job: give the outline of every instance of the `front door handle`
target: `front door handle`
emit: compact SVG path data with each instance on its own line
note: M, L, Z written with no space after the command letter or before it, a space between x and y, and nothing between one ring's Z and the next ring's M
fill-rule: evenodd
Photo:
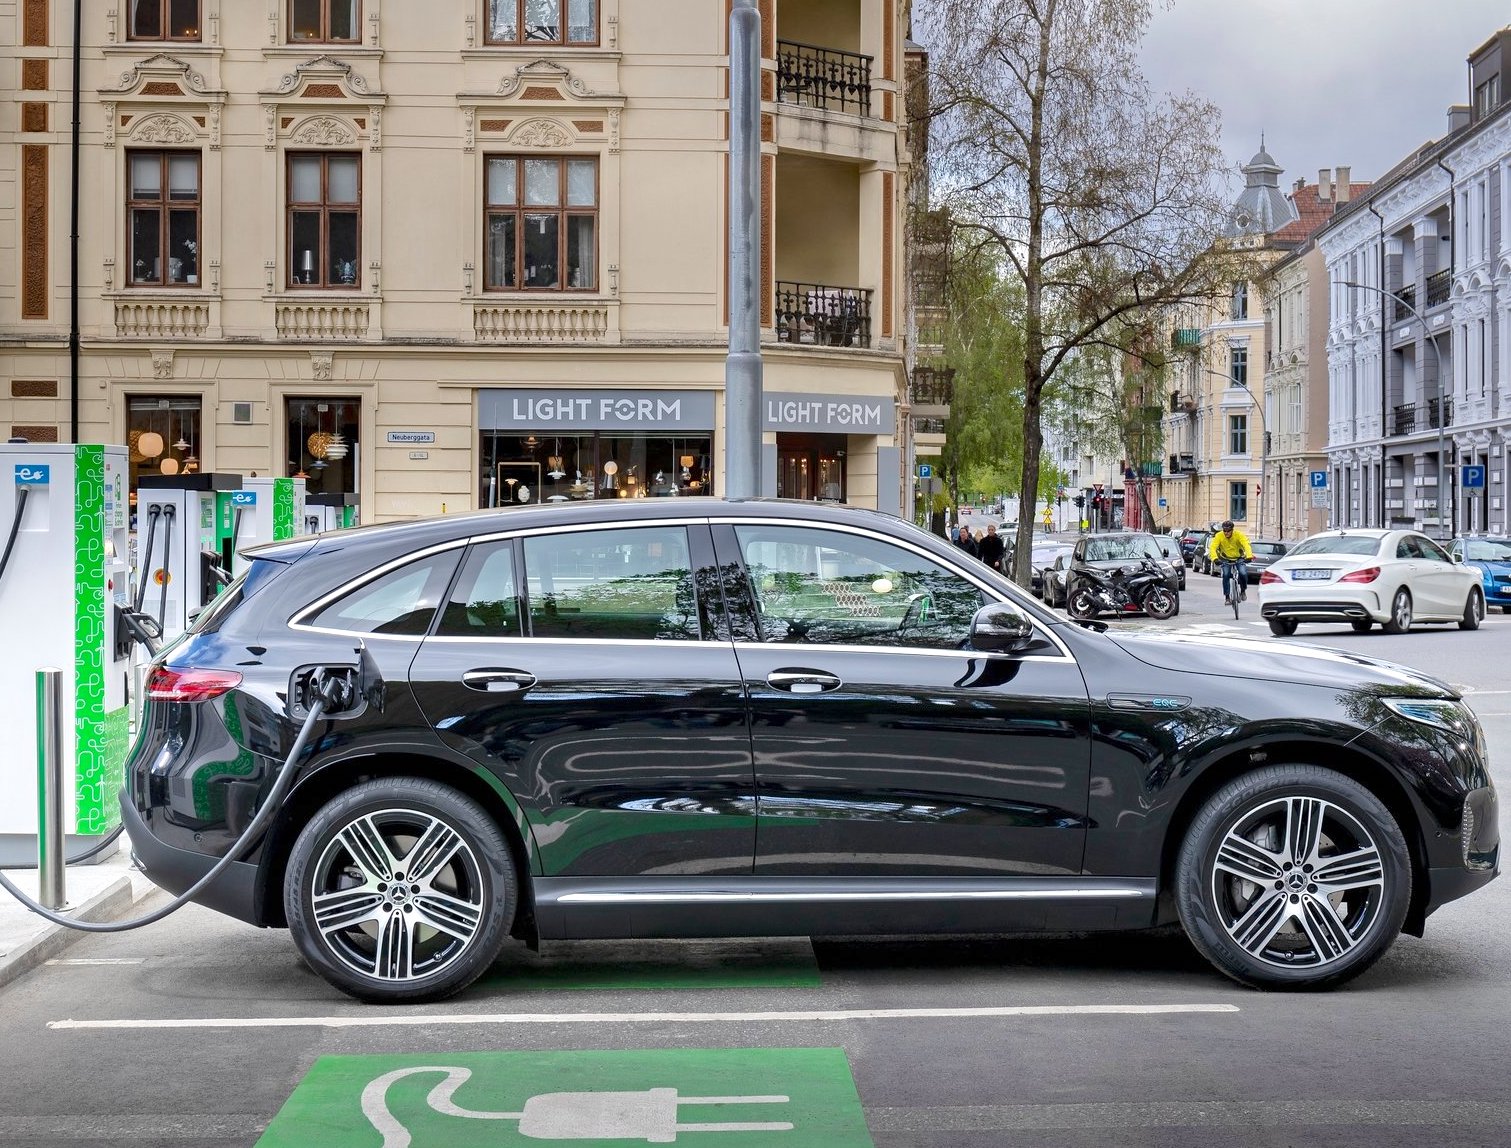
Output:
M804 669L784 669L771 672L766 679L768 686L781 691L796 694L813 694L837 690L842 684L840 677L820 671Z
M528 672L506 669L475 669L462 674L462 684L468 688L482 692L518 692L529 688L536 684L536 677Z

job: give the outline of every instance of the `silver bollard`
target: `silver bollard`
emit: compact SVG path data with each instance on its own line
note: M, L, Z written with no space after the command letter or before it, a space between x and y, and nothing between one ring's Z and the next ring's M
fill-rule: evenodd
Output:
M39 807L38 812L39 901L45 909L58 910L65 907L65 864L66 856L62 800L64 787L63 766L62 671L56 667L36 670L36 693Z

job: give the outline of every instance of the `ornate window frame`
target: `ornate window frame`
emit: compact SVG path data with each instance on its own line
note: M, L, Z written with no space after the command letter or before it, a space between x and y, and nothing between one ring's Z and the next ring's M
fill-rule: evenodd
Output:
M129 18L123 10L132 0L116 0L105 10L106 28L106 52L147 50L155 43L173 51L203 54L212 49L218 51L220 47L221 0L200 0L200 37L195 40L164 39L156 40L132 39L129 34Z
M480 343L543 342L603 344L619 342L619 274L622 227L620 137L620 123L626 99L622 94L596 91L563 65L538 57L507 70L494 91L458 94L462 151L471 160L460 204L465 248L461 270L463 325ZM533 152L560 158L586 157L598 160L598 291L592 292L484 291L483 270L486 160L491 155L527 155Z
M598 0L598 40L591 44L526 42L518 43L490 43L487 37L489 0L470 0L464 5L463 58L514 58L535 59L543 53L558 54L573 58L586 54L601 60L605 55L616 56L620 53L620 0Z
M113 305L116 336L152 338L221 337L220 284L223 214L221 123L227 92L215 89L187 61L169 53L159 53L141 60L121 74L115 86L97 89L104 119L103 146L108 157L96 207L103 217L117 222L102 268L103 298ZM127 225L126 202L128 152L139 149L196 151L201 158L199 284L157 287L130 286L126 269L129 258L130 229Z

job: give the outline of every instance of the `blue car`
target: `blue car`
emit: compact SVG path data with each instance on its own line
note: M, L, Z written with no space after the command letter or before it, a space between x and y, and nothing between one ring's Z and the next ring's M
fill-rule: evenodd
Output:
M1450 547L1451 556L1479 570L1485 600L1487 607L1499 606L1504 613L1511 614L1511 538L1461 537L1453 540Z

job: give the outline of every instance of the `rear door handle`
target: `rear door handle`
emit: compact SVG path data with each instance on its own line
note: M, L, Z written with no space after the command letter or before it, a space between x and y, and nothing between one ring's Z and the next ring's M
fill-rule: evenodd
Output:
M462 674L462 684L468 688L482 692L498 693L523 691L536 684L536 677L528 672L506 669L475 669Z
M780 691L796 694L813 694L837 690L842 684L842 680L837 676L820 671L802 669L775 670L766 677L767 684Z

